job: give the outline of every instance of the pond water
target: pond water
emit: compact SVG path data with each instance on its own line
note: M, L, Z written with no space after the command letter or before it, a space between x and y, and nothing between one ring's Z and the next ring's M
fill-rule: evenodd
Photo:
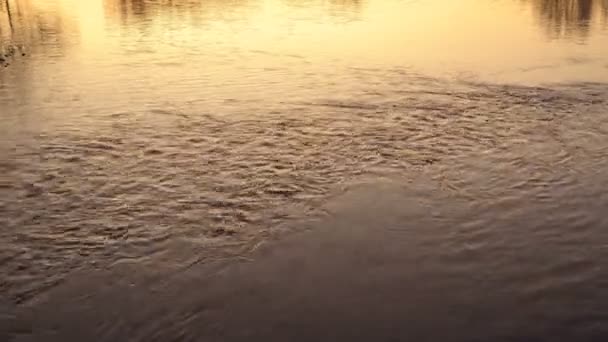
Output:
M390 175L404 180L423 173L441 185L441 191L466 200L486 221L458 221L474 244L500 245L505 251L504 263L518 264L514 246L526 245L530 250L548 236L557 236L555 251L571 253L577 263L562 262L542 280L600 282L607 276L596 269L608 257L605 208L608 204L608 130L608 1L602 0L242 0L146 0L1 0L0 5L1 64L0 73L0 227L0 289L12 303L24 303L63 281L71 270L165 253L174 241L186 241L196 251L257 241L280 230L283 223L320 212L327 197L358 179ZM512 234L525 234L528 227L536 238L507 240L499 232L511 220L522 226ZM593 288L585 298L597 298L599 289ZM495 230L489 217L501 218Z

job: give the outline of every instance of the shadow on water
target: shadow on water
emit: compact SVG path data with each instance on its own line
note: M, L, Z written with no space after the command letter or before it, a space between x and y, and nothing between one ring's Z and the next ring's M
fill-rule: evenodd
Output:
M162 1L124 0L104 0L105 15L113 20L118 20L122 25L126 25L143 22L148 22L174 15L178 18L183 19L186 17L194 22L201 21L206 17L217 18L219 13L225 15L224 19L228 21L237 17L231 15L235 12L248 7L253 3L250 1L224 1L216 0L194 1L190 0Z
M69 30L71 36L78 35L78 29L76 24L70 21L68 17L64 15L58 7L50 6L51 8L40 9L37 4L32 1L1 0L0 5L0 49L5 50L9 49L9 46L17 47L21 50L36 51L45 52L50 57L58 55L63 55L63 50L69 45L67 36L65 33Z
M167 1L157 0L153 1L135 0L104 0L104 6L108 17L119 20L122 25L149 22L168 16L173 16L180 19L186 19L196 24L212 21L224 21L228 22L245 21L264 5L262 1L247 0L243 1L231 1L211 0L197 1L187 0ZM360 0L332 0L328 1L318 0L297 1L291 0L282 0L277 3L287 6L291 10L298 8L306 11L309 16L316 16L320 18L329 18L334 21L343 22L350 22L358 19L361 12L364 1Z
M540 21L546 34L552 39L567 38L579 39L588 37L596 16L600 16L604 26L608 17L608 0L533 0L533 10Z
M315 16L319 18L327 18L336 23L347 23L359 20L361 19L361 14L364 8L365 1L361 0L309 0L305 1L291 0L283 0L283 3L287 5L290 9L300 9L305 11L311 16Z
M14 32L14 28L12 22L12 16L11 11L10 4L8 0L5 0L1 5L3 6L5 11L6 11L7 20L10 28L11 33Z

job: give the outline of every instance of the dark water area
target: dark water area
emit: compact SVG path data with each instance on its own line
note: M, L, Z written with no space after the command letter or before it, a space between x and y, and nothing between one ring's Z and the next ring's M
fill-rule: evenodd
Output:
M179 259L174 254L170 262L123 262L108 270L82 271L37 300L36 304L23 307L12 323L17 341L253 341L401 341L405 340L442 341L603 341L608 333L605 291L608 281L601 261L608 257L608 250L596 241L608 239L605 230L588 230L591 225L603 226L607 221L569 217L569 221L554 219L555 203L531 199L523 194L495 195L504 215L496 216L495 203L474 206L466 196L451 194L443 190L441 182L425 174L409 180L376 178L361 181L342 194L331 198L324 206L325 212L321 219L292 222L295 228L308 230L277 241L268 241L246 255L232 260L212 258L177 269L173 267ZM543 191L559 191L561 201L570 201L575 194L571 186L549 185ZM606 195L599 203L576 199L591 212L606 206ZM499 175L482 170L494 183ZM525 202L516 209L509 209L509 203ZM591 196L602 191L586 189ZM193 249L185 247L182 257Z
M603 0L504 0L492 1L308 0L182 1L88 0L0 0L0 340L30 341L103 340L163 341L318 340L358 340L533 341L607 341L608 233L608 76L608 2Z

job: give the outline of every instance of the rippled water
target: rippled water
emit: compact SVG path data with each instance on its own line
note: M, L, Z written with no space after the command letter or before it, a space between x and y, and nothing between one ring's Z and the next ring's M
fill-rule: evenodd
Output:
M173 241L184 240L203 249L219 245L256 241L278 231L284 221L316 213L328 196L359 178L387 174L406 179L423 172L439 182L446 193L466 198L472 208L484 208L483 215L461 223L468 234L453 236L453 242L470 235L477 243L498 246L515 265L518 256L508 249L527 242L528 229L561 244L588 264L601 265L608 243L605 233L608 177L608 2L600 0L403 1L393 0L137 1L13 0L1 2L0 23L3 59L0 73L1 151L0 288L12 302L24 302L63 280L68 272L91 264L106 265L118 260L153 255ZM525 210L539 214L506 246L498 230L490 230L493 218L505 224ZM556 282L567 279L569 272L557 274ZM588 281L600 281L601 272L592 274Z

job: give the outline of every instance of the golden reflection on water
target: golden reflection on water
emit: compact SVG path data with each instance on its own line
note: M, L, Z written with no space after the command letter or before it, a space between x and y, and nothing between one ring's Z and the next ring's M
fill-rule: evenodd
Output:
M9 44L22 45L33 52L47 53L51 56L76 55L85 58L113 63L117 61L122 52L129 55L133 50L154 52L154 58L163 58L179 49L191 58L198 53L200 63L231 64L230 56L240 53L239 63L245 60L262 60L260 56L249 56L242 52L261 51L271 60L277 56L296 56L316 65L335 63L345 66L360 66L405 67L436 75L466 75L500 81L534 80L539 81L555 81L604 77L608 72L600 60L608 54L607 22L608 14L608 0L503 0L482 2L470 0L457 1L439 0L408 1L394 0L234 0L230 1L158 0L154 1L136 0L3 0L0 15L0 32L3 48ZM554 67L563 66L574 60L592 62L593 66L570 68L556 74ZM229 56L223 62L220 56Z

